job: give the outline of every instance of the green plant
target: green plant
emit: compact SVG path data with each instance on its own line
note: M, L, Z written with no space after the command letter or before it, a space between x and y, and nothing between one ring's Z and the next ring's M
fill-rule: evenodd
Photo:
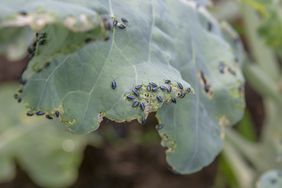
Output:
M76 135L67 132L60 127L59 124L38 118L31 119L26 117L24 107L16 103L12 96L16 88L16 85L9 85L0 87L0 102L1 106L5 106L5 110L1 110L0 117L0 182L12 180L11 179L15 176L16 170L15 162L28 173L35 183L43 187L66 187L70 185L75 181L78 174L77 170L82 159L82 153L89 140L84 136Z
M280 87L282 78L278 63L276 59L277 48L273 50L266 46L262 40L262 33L258 30L265 24L265 20L257 15L257 12L246 6L242 6L242 10L246 31L247 42L250 48L253 62L252 63L249 56L243 67L243 71L247 80L263 98L264 107L266 116L261 138L257 141L253 140L251 131L246 131L248 132L245 137L241 135L237 132L231 129L227 130L225 146L223 154L226 160L227 160L240 187L245 188L253 187L264 188L281 187L281 172L282 167L281 152L281 142L282 136L280 108L282 104ZM245 126L251 126L250 120L245 120ZM275 33L277 38L281 38L279 34ZM271 29L268 29L271 34Z
M180 0L152 1L124 1L120 0L108 1L72 1L46 0L48 1L4 0L0 9L0 52L8 53L8 57L15 58L22 57L33 35L32 31L37 32L34 38L33 43L28 49L30 60L29 64L21 79L23 93L18 94L28 108L28 115L45 113L49 119L59 118L71 131L78 133L88 133L97 129L104 117L120 123L137 119L141 123L145 121L149 113L156 112L156 116L159 122L157 128L162 140L162 145L166 148L167 160L174 170L180 173L191 173L199 170L211 162L222 148L222 137L225 127L235 124L241 117L244 109L243 77L240 68L240 58L233 54L234 49L225 40L217 21L205 11L199 11L193 3ZM229 35L230 42L235 46L240 43L239 39ZM155 83L163 88L155 87ZM135 102L130 99L134 98Z

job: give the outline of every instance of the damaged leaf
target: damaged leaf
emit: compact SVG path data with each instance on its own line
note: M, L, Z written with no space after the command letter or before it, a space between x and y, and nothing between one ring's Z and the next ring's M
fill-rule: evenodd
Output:
M82 1L81 6L104 8L112 18L114 27L109 39L105 41L97 41L69 54L55 54L47 57L43 55L47 49L42 48L42 52L34 55L22 79L28 82L23 87L23 93L20 95L32 113L42 111L55 120L56 111L60 113L59 119L75 132L86 133L97 129L104 117L117 122L130 121L136 119L141 123L145 121L149 113L156 112L160 125L158 130L162 138L162 145L167 148L167 160L174 170L183 174L197 171L210 163L222 148L222 139L225 126L232 125L241 118L244 107L244 98L242 90L244 82L240 69L240 65L229 44L225 41L217 22L205 13L202 8L198 10L193 3L180 0L151 1L147 0L141 2L137 0L127 1L116 0L110 1L99 1L91 2ZM39 71L34 68L40 61L49 64ZM57 38L50 37L50 44L56 43ZM46 30L46 36L52 35L51 31ZM128 21L123 23L124 18Z

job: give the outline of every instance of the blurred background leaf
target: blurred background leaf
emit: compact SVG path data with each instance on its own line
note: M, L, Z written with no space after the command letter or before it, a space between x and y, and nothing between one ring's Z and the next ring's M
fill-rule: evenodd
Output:
M282 170L271 170L269 171L264 173L260 178L257 184L257 188L281 188L282 186Z
M17 87L10 85L6 85L0 87L0 102L1 106L0 111L0 182L11 180L15 174L15 163L19 164L28 174L32 178L34 182L43 187L64 187L72 184L76 179L78 175L78 168L82 159L82 153L87 142L84 136L73 135L65 130L57 124L44 118L37 117L31 118L26 116L25 111L23 106L16 103L12 96Z

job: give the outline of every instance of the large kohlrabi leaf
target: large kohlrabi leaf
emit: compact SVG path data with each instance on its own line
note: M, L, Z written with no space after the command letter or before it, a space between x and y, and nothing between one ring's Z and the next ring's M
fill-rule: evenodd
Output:
M107 34L106 30L108 22L111 18L105 16L105 10L102 9L98 12L90 7L86 6L81 6L77 3L68 2L56 0L46 0L42 1L32 0L18 0L14 1L6 0L2 0L0 7L0 54L3 53L7 55L7 57L13 60L21 58L26 54L27 48L31 42L34 35L33 32L38 32L32 44L29 48L29 55L40 54L41 59L36 60L39 62L44 60L44 63L55 54L60 53L65 53L73 51L84 45L87 42L107 38ZM47 31L48 35L43 34Z
M22 169L27 172L35 183L43 187L63 187L71 185L75 181L78 174L78 170L82 157L82 153L86 144L85 138L81 136L71 134L62 129L58 128L58 124L47 120L43 121L39 118L29 119L25 114L25 109L17 104L13 97L12 97L16 87L12 86L1 86L0 91L0 175L0 182L11 180L15 175L16 171L15 164L16 160Z
M221 149L225 126L233 124L240 119L244 106L242 88L243 80L240 70L240 66L232 52L231 48L224 40L218 25L216 21L207 19L203 12L198 12L194 4L179 0L140 1L136 0L127 1L119 0L107 1L102 0L84 3L93 7L103 7L121 23L121 17L126 18L129 22L126 29L114 28L110 41L98 41L70 54L53 56L50 66L38 74L32 71L32 66L37 58L43 58L39 53L31 62L28 69L22 78L27 81L22 96L31 112L44 111L54 118L56 112L60 112L60 120L66 124L72 131L86 133L97 129L104 117L119 122L130 121L136 119L140 122L144 121L150 112L156 112L160 125L158 129L162 139L163 146L167 147L167 160L176 171L182 173L189 173L197 171L211 162ZM140 96L136 100L145 104L144 112L139 108L132 107L133 102L127 99L127 95L133 95L131 90L138 85L143 86L139 91ZM164 92L160 89L156 92L147 92L147 87L151 81L159 85L171 86L172 92ZM112 82L117 84L116 90L112 88ZM171 100L177 98L177 104L173 104ZM171 84L165 84L165 80L171 80ZM183 90L177 82L183 85Z

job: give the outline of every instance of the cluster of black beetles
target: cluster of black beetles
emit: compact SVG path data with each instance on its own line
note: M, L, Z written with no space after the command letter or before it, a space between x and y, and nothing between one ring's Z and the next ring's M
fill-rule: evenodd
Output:
M144 111L146 107L146 103L148 104L151 102L148 100L143 101L141 97L141 93L143 94L145 93L144 97L149 97L151 96L147 93L154 93L153 98L154 96L153 100L157 101L157 103L161 104L167 101L167 102L176 103L177 101L176 97L180 98L184 98L185 97L187 93L191 93L192 92L191 88L187 88L185 89L183 85L179 82L174 83L170 80L165 80L163 85L160 85L160 86L153 82L148 82L150 83L146 85L144 84L140 85L136 85L131 91L130 93L125 96L128 101L132 101L132 107L136 108L139 107L143 111ZM162 97L160 92L163 92L163 94L169 94L173 92L177 92L177 96L169 95L169 100L171 101L168 101ZM117 83L114 79L111 84L112 89L115 90L117 87ZM174 88L176 87L177 89Z
M33 43L29 46L28 51L28 57L30 61L34 56L36 52L37 45L45 45L47 42L47 33L45 32L41 33L36 33L36 37Z
M58 118L60 117L60 113L59 111L55 111L55 113L53 115L45 113L46 112L40 111L35 112L29 111L25 114L30 117L35 115L40 116L44 116L44 114L46 118L52 120L54 117ZM21 95L23 91L22 87L21 90L20 88L16 94L14 94L14 98L16 99L18 103L21 103L22 101L22 99L20 95ZM19 82L23 85L25 85L26 82L23 83Z
M30 117L35 115L40 116L44 116L44 114L46 118L50 120L52 120L54 117L59 118L60 116L60 112L58 111L54 111L56 112L52 115L50 114L46 114L46 113L42 111L38 111L34 113L35 112L30 111L26 113L27 116L31 116Z

